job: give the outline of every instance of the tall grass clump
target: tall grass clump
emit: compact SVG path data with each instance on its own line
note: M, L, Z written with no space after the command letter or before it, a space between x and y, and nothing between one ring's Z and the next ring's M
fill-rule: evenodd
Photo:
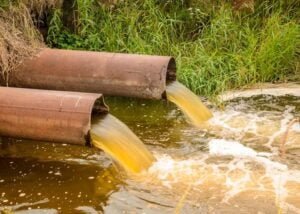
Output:
M215 13L211 20L210 24L204 28L201 36L195 41L188 44L187 51L192 50L189 54L184 57L179 74L180 79L193 90L200 94L212 95L217 94L227 89L242 87L249 84L260 82L285 80L289 75L299 71L295 67L299 58L299 26L295 21L284 22L280 14L277 13L271 14L260 26L251 24L252 18L247 19L238 14L234 14L231 8L225 6Z
M300 33L299 24L299 4L297 0L286 1L280 0L261 0L253 1L247 0L245 6L240 0L238 7L231 2L222 0L215 1L171 0L158 1L154 0L126 0L113 3L106 1L102 2L95 0L74 0L73 14L76 18L73 29L68 28L62 20L62 13L54 11L50 21L47 41L51 46L59 48L78 49L132 53L171 55L176 56L178 67L178 79L198 94L213 96L227 89L238 88L251 84L261 82L267 82L284 81L299 73L299 48L300 42L299 37Z

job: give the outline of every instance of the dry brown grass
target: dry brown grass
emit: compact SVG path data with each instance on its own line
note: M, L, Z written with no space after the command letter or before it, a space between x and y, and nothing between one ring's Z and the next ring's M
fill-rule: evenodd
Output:
M44 12L49 10L50 9L55 7L56 8L61 6L63 1L61 0L23 0L18 4L22 4L26 5L27 9L33 13L37 15L38 15L38 17L42 16Z
M41 47L44 47L44 45L42 37L36 28L34 24L33 17L37 18L41 16L44 12L46 10L59 4L60 0L23 0L11 5L7 8L5 10L0 8L0 72L1 76L0 81L0 85L7 85L10 73L21 63L24 58L32 56L36 54Z
M249 11L254 12L254 2L255 4L254 0L234 0L232 1L233 7L236 10L245 10Z

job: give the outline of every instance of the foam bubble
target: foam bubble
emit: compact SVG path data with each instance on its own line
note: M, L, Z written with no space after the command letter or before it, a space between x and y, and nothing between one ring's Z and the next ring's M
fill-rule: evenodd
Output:
M209 152L211 155L222 156L227 155L231 155L237 157L255 157L257 156L257 152L250 148L246 147L239 143L235 141L230 141L223 139L212 139L209 143Z
M295 132L299 132L300 134L300 123L295 123L295 125L294 123L291 129L291 130Z

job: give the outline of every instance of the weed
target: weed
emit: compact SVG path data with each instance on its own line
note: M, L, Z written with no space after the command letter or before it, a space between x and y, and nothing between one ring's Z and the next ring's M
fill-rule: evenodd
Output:
M213 96L225 90L259 82L270 81L285 81L289 75L298 76L297 63L299 59L299 25L298 21L299 13L296 9L300 4L295 0L287 1L277 1L273 0L252 2L250 11L239 11L228 2L219 0L214 2L208 1L197 1L187 0L177 1L173 0L159 1L154 0L136 1L125 0L114 4L101 4L97 1L76 0L77 19L74 32L62 25L61 14L53 14L50 24L48 41L53 47L75 49L85 49L89 50L164 55L173 55L177 58L178 79L198 94Z

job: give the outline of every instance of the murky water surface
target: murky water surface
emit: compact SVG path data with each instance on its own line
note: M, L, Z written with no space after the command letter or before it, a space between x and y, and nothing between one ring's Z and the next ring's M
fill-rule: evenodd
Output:
M140 138L154 154L157 160L147 171L135 176L128 176L98 149L74 146L6 139L2 138L0 145L0 210L7 212L22 213L169 213L280 213L300 213L300 126L296 123L291 126L285 144L285 155L280 155L279 147L287 128L292 120L300 116L300 98L291 96L280 97L266 96L257 96L253 98L236 99L225 105L223 110L213 108L214 117L199 130L186 122L184 116L173 104L162 101L148 101L110 98L107 102L111 109L111 113L128 125Z

